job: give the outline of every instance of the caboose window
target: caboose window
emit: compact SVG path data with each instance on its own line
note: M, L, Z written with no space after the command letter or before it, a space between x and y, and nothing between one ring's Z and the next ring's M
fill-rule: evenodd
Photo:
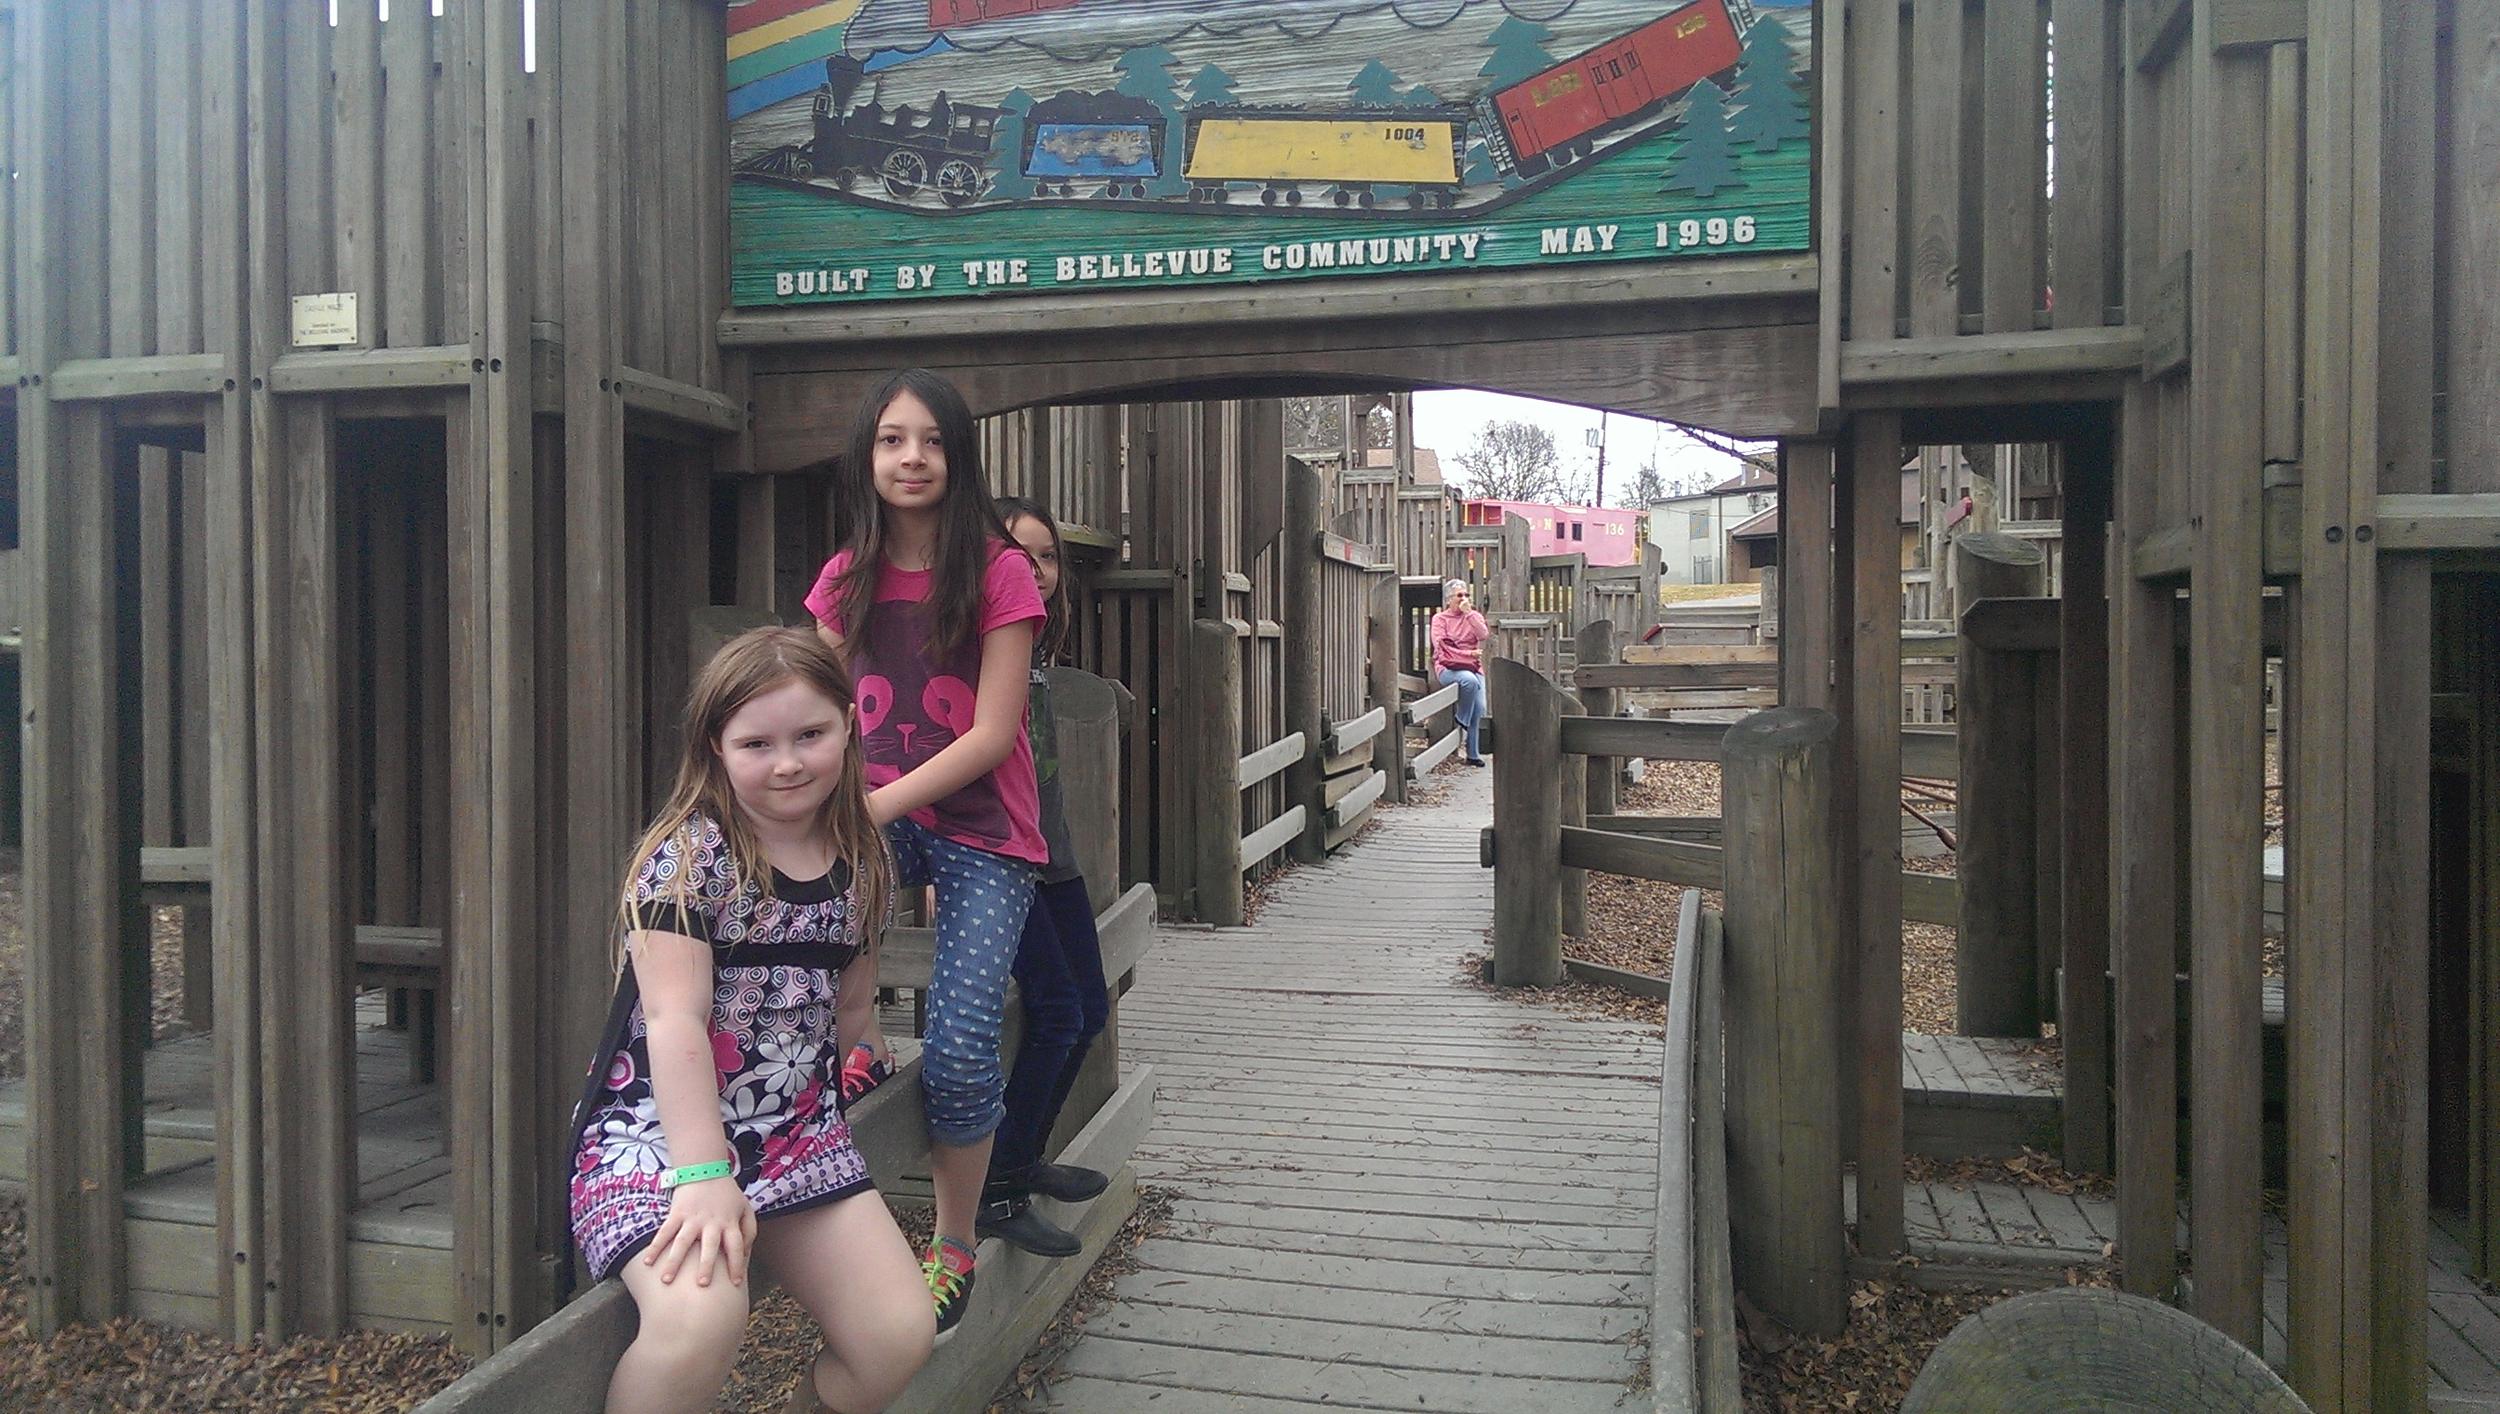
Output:
M1637 51L1627 51L1623 58L1624 65L1630 69L1637 70L1639 66Z
M1623 76L1622 64L1614 60L1609 60L1607 65L1610 78L1619 79Z

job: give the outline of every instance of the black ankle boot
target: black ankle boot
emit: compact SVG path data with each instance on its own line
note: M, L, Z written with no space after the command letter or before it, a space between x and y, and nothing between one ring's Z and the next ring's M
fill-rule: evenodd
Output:
M1027 1172L1026 1185L1032 1193L1069 1203L1084 1202L1100 1195L1110 1185L1108 1176L1091 1168L1040 1162Z
M1055 1258L1079 1254L1082 1244L1075 1236L1033 1210L1029 1194L1022 1189L993 1182L985 1187L983 1201L976 1217L976 1233L983 1237L995 1237L1032 1255Z

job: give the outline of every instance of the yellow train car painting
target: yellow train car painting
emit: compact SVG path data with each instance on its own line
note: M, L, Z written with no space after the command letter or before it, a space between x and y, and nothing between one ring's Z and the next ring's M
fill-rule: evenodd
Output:
M1423 109L1338 115L1242 112L1193 114L1186 172L1193 201L1227 201L1233 184L1257 183L1264 204L1300 205L1306 185L1321 187L1337 205L1373 206L1377 185L1411 188L1418 206L1458 191L1466 110Z

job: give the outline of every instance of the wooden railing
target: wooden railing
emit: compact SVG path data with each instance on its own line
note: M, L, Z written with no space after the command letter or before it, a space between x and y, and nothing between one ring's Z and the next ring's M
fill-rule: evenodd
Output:
M1724 1041L1724 919L1703 908L1700 890L1687 889L1680 900L1665 1023L1650 1348L1654 1408L1658 1414L1733 1414L1741 1409L1729 1210Z
M1193 653L1201 663L1189 739L1199 744L1189 786L1197 852L1192 889L1197 917L1222 927L1244 921L1244 875L1289 850L1297 860L1315 860L1353 838L1380 802L1405 798L1404 723L1391 724L1398 698L1401 624L1398 576L1370 548L1323 531L1286 534L1281 572L1288 598L1283 611L1297 628L1285 651L1283 735L1271 742L1245 742L1241 659L1235 647L1249 625L1201 619L1192 628ZM1265 797L1282 802L1264 818L1246 819L1247 801ZM1312 494L1314 478L1298 469L1297 495ZM1282 792L1253 790L1282 775Z
M1447 577L1448 540L1454 518L1455 501L1448 489L1440 486L1409 486L1398 489L1398 525L1392 544L1401 579L1413 580Z

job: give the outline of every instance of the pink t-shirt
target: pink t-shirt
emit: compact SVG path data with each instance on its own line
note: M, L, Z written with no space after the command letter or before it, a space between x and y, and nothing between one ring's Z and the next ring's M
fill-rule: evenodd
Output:
M862 624L835 623L837 581L853 560L850 550L839 551L825 566L804 603L818 621L843 635L857 689L865 777L871 789L889 783L928 761L972 727L982 653L981 636L1004 625L1045 618L1030 561L1021 550L1003 543L995 546L984 580L976 632L944 652L932 646L936 618L928 603L933 575L886 566L880 575ZM909 818L951 841L1040 864L1050 857L1040 826L1036 774L1027 725L1020 721L1014 747L995 769Z

